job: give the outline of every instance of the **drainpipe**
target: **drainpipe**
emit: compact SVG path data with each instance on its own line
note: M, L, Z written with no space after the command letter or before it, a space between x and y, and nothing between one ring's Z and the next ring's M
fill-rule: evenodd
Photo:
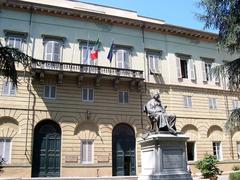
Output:
M146 63L145 48L145 33L144 35L145 24L143 24L141 28L142 34L142 42L143 52L144 58L143 56L144 64L144 76L146 80ZM142 98L143 94L142 94L143 92L141 91L143 91L141 87L140 92L140 104L141 108L140 106L141 112L141 127L143 130L143 103ZM146 93L146 83L144 82L143 81L144 85L144 90Z
M31 92L31 73L29 70L28 74L27 87L29 93L28 94L28 102L27 119L27 124L26 133L25 150L25 154L27 158L28 156L28 136L30 116L30 108ZM27 45L26 54L28 55L30 41L31 39L30 40L31 34L32 18L33 10L31 5L30 12L29 24L27 40ZM31 62L29 62L29 63L31 67ZM31 162L29 158L28 157L29 162ZM33 56L33 51L32 54Z

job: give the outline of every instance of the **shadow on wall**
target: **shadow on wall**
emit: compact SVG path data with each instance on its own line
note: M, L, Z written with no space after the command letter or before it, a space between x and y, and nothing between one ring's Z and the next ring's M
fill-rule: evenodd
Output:
M162 76L162 74L153 74L154 79L157 84L165 84L165 82Z
M95 122L91 121L86 121L86 120L81 123L79 123L76 127L74 131L74 135L77 135L80 139L84 139L95 140L97 136L100 136L99 129L98 125Z
M215 125L213 126L212 126L208 129L207 134L208 139L210 136L217 136L218 138L222 138L223 129L220 127Z

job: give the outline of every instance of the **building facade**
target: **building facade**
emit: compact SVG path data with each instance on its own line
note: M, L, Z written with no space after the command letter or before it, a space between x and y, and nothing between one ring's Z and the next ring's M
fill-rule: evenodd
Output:
M239 93L230 92L227 88L227 82L222 78L213 77L209 72L211 67L233 59L223 50L219 50L216 46L217 35L167 24L163 21L140 16L136 12L115 8L73 1L27 0L2 0L0 6L0 39L2 44L14 47L35 58L30 69L24 71L20 64L16 64L19 71L19 85L17 89L12 83L1 77L0 84L1 88L0 105L0 154L5 159L6 163L2 177L86 176L110 176L139 175L141 171L141 160L140 147L138 143L143 133L149 129L150 123L142 108L155 92L160 92L162 103L168 106L167 110L176 114L177 118L177 130L189 136L187 146L188 162L194 174L198 172L194 166L195 162L203 157L205 153L215 154L220 161L219 166L224 171L231 171L232 167L239 164L240 155L240 132L229 134L224 131L224 124L232 109L239 107ZM98 39L101 43L97 59L91 60L91 54ZM107 58L110 50L113 58Z

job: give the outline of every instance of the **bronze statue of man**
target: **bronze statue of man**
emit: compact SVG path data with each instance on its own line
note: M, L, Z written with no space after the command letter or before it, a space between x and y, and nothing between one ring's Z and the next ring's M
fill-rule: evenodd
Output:
M154 123L157 123L157 131L168 131L172 134L176 135L177 134L175 125L176 121L176 116L173 114L167 113L166 110L166 106L163 107L160 100L160 96L158 92L157 94L154 94L153 98L147 102L147 103L144 108L144 110L148 116L151 122L152 126L152 131L154 128Z

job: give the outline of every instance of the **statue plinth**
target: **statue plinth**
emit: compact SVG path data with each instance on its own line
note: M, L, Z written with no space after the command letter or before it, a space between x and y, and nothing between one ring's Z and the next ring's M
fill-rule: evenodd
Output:
M189 138L182 134L173 135L168 132L158 132L160 133L149 134L144 140L140 140L139 142L141 146L142 167L142 171L140 177L139 175L139 180L192 180L191 176L187 170L186 147L186 141Z

